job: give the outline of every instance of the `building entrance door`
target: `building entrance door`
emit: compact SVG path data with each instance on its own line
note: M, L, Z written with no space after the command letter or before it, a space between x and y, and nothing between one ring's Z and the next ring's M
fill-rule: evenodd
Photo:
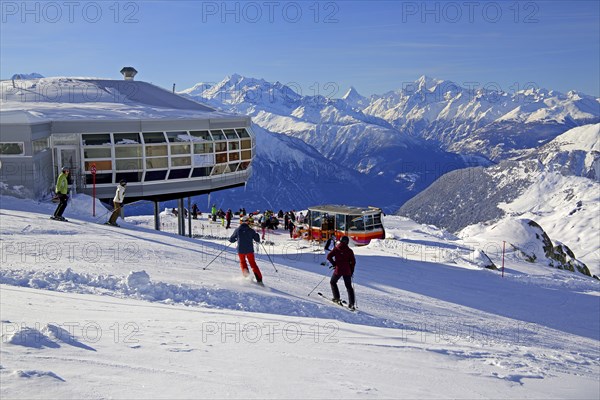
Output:
M60 173L62 168L66 167L70 169L69 182L71 193L77 193L82 186L80 181L82 174L81 176L79 157L79 149L74 146L56 146L55 148L56 154L57 177Z

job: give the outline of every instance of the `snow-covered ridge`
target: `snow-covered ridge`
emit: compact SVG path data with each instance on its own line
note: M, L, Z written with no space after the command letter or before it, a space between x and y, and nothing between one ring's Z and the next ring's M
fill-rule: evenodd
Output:
M495 222L513 218L528 218L540 224L553 240L567 244L589 267L594 275L600 274L600 255L598 247L598 232L600 228L597 216L600 211L600 197L598 140L600 136L600 123L572 129L539 149L516 160L511 160L486 168L473 168L449 173L403 206L398 213L408 216L422 223L428 223L458 231L469 225L474 225L476 230L468 236L476 237L483 234L480 230Z

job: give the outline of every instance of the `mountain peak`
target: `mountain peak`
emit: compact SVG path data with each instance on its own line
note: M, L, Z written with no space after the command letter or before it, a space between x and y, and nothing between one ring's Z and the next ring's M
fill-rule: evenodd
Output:
M433 78L426 75L423 75L418 78L418 80L414 82L416 83L419 90L426 89L430 89L434 87L439 83L443 81L436 78Z
M39 73L33 72L28 74L23 73L19 73L15 74L10 78L13 80L21 80L36 79L40 79L45 77Z
M350 100L359 99L363 99L365 98L361 95L359 93L352 85L342 97L343 100Z

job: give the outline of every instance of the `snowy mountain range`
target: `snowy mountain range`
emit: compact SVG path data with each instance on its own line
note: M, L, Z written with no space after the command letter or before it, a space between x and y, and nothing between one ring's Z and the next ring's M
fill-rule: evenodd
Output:
M234 74L216 84L200 83L179 93L217 108L252 116L258 143L254 174L245 189L244 200L250 202L250 208L263 208L270 204L277 208L301 208L317 203L362 203L379 205L391 213L447 172L468 167L492 165L490 159L498 161L519 155L536 148L576 125L600 121L600 103L596 98L573 92L566 94L540 89L521 90L512 95L494 90L464 88L454 83L423 76L399 90L366 98L351 87L341 99L300 95L289 86ZM238 208L240 189L212 195L218 202L228 207ZM331 184L340 181L340 188L346 186L348 176L352 176L352 193L331 188ZM286 138L300 139L292 142Z
M600 206L600 123L571 129L543 146L519 158L503 161L496 165L487 168L479 167L454 171L443 176L425 190L407 202L399 209L398 214L411 218L418 222L438 226L454 232L461 231L473 232L491 224L516 218L528 218L535 221L552 237L564 242L568 236L573 241L567 244L580 256L598 253L598 241Z
M373 100L363 111L368 114L378 116L389 122L400 131L438 143L445 150L463 153L479 153L496 161L517 154L519 150L538 147L570 128L581 125L600 121L600 99L572 91L566 94L539 88L530 88L509 93L499 90L474 87L463 87L453 82L423 76L416 81L405 86L402 90L389 92Z
M12 75L11 79L14 80L20 80L37 79L44 78L44 76L38 73L34 72L30 73L17 73Z

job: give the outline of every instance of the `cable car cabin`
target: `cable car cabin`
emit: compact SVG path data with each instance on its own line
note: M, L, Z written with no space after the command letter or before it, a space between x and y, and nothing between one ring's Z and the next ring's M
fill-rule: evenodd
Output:
M358 245L368 245L372 239L381 239L385 238L385 231L382 222L382 209L374 207L363 208L339 205L322 205L320 206L309 207L310 218L308 219L309 229L309 239L322 241L327 240L333 233L338 240L345 235L349 237Z

